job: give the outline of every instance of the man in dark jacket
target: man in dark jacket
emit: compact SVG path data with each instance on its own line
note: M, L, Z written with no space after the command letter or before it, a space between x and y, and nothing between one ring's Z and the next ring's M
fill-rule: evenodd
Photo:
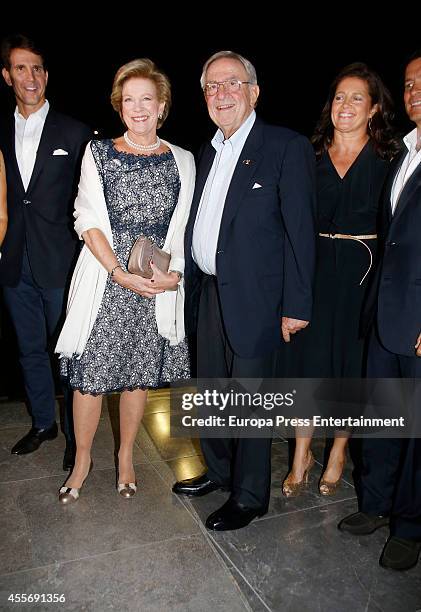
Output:
M196 186L185 237L186 324L197 320L198 378L276 378L276 359L282 342L281 331L285 341L308 324L311 315L315 244L314 210L315 204L315 167L313 150L307 139L290 130L265 124L254 111L259 93L255 69L248 60L236 53L225 51L214 55L205 64L201 81L210 118L219 128L212 141L203 146L198 164ZM193 496L203 495L220 487L232 491L228 502L207 518L206 525L211 530L239 529L267 511L270 489L270 438L233 438L228 433L225 439L202 437L201 443L208 470L202 477L174 484L174 493Z
M21 35L5 38L2 44L3 77L14 93L16 101L15 114L4 119L0 131L0 147L4 155L7 177L9 222L0 260L0 283L3 287L4 299L16 331L26 393L33 421L33 427L12 449L13 454L25 454L35 451L41 443L57 436L54 383L48 348L48 340L55 335L63 311L65 290L78 245L72 222L73 203L77 186L83 144L89 140L91 132L84 124L52 110L45 96L48 74L42 53L32 41ZM66 470L72 465L74 455L70 397L66 399L64 428L67 444L63 466Z
M373 285L377 290L366 309L367 313L376 312L375 324L369 342L367 374L372 378L401 378L412 379L412 394L410 406L412 421L412 437L405 439L363 439L363 466L359 499L360 511L345 518L339 525L340 530L356 535L370 534L381 526L390 525L390 535L380 558L380 566L398 570L408 569L417 563L421 546L421 415L421 391L418 379L421 375L421 242L420 238L421 218L421 50L413 56L406 66L404 93L404 101L407 115L417 125L404 139L404 151L395 161L385 187L384 212L388 227L383 257ZM367 321L362 324L367 329Z

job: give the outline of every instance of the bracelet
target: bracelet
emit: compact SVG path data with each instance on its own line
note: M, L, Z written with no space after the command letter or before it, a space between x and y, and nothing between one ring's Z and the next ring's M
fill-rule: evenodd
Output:
M109 275L111 280L112 278L113 280L113 276L116 270L116 269L121 268L122 270L122 266L120 265L116 265L111 271Z
M169 270L169 272L176 273L178 275L179 279L179 282L183 277L183 273L177 270Z

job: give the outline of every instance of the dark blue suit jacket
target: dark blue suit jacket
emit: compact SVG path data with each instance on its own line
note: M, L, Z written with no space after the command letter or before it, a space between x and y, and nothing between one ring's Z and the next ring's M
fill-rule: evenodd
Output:
M243 358L258 357L278 347L281 341L280 318L286 316L310 321L312 305L312 286L315 262L315 162L312 147L306 138L288 129L267 125L257 118L242 150L227 193L220 229L216 257L217 279L225 330L234 353ZM215 156L215 149L208 143L202 148L198 163L196 185L185 238L186 326L189 333L195 330L202 273L193 260L191 253L193 230L200 199ZM258 183L263 187L253 190L254 183Z
M387 226L383 256L378 273L377 322L380 339L385 348L400 355L415 356L414 346L421 329L421 167L421 163L407 182L399 198L393 218L391 212L390 196L394 180L407 152L407 149L394 162L385 187L382 205Z
M8 227L2 249L2 257L0 261L0 285L16 286L20 280L25 240L33 275L40 288L64 288L77 250L78 242L73 227L73 208L80 172L80 163L84 145L91 137L91 130L82 123L67 116L50 109L46 118L37 153L34 168L27 191L24 189L15 153L15 123L13 114L0 125L0 146L5 160L7 179ZM53 155L54 151L60 149L66 151L68 155Z

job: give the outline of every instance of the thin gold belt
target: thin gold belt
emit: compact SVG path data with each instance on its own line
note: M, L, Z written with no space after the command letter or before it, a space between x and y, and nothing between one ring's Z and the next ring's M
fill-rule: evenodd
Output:
M319 236L332 239L340 239L351 240L356 241L360 243L368 250L370 257L370 263L368 268L359 284L361 286L368 274L372 266L373 260L373 256L371 250L367 244L365 244L364 240L370 240L377 239L377 234L355 235L335 233L336 234L324 233L319 233Z

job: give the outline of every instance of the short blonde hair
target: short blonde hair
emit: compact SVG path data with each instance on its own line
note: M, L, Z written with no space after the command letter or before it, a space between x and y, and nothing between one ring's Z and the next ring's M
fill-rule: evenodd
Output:
M155 85L159 102L164 102L165 106L162 113L162 117L158 119L157 127L160 128L163 124L168 115L171 104L171 85L169 80L165 73L156 66L153 61L147 58L139 58L125 64L118 69L114 78L111 95L111 103L115 111L119 113L121 119L123 120L121 111L122 103L122 91L124 83L133 78L143 78L151 80Z

